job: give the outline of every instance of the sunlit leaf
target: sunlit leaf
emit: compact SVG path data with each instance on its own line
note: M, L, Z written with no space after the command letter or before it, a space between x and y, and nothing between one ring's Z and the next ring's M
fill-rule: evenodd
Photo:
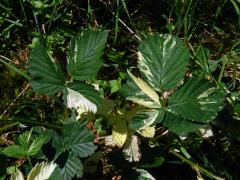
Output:
M170 131L175 133L179 135L184 135L190 132L192 132L203 127L205 125L197 124L196 122L182 118L181 116L175 116L174 114L170 113L166 113L166 116L164 121L164 125L168 127Z
M128 73L132 79L141 90L150 98L154 101L160 106L159 97L158 95L146 82L139 78L135 77L132 73L128 71Z
M73 79L80 80L85 80L90 79L94 76L95 76L97 72L102 64L102 62L100 59L103 53L103 50L106 44L107 38L107 33L106 31L102 31L86 30L88 31L83 31L80 35L72 38L70 48L68 52L67 63L67 68L68 72L72 75Z
M159 103L158 103L152 99L145 93L142 90L133 80L130 76L131 75L127 75L129 76L126 84L124 84L120 90L120 91L126 98L126 99L138 104L139 104L146 107L153 108L160 108L160 107ZM154 99L156 99L155 97Z
M27 155L27 149L25 149L21 146L17 145L12 145L8 146L1 151L1 153L7 156L11 157L20 158L18 157L23 157Z
M134 116L130 122L129 127L130 128L134 130L139 130L146 129L144 128L151 126L155 121L156 123L159 113L159 111L157 110L143 110L145 111L140 111Z
M146 80L156 90L161 92L168 91L174 88L178 84L185 74L185 70L189 60L189 52L184 46L180 39L171 35L148 35L141 43L139 47L138 57L139 59L139 68Z
M86 98L80 93L69 88L65 88L67 89L64 92L64 93L66 97L67 98L65 98L67 102L66 103L67 107L70 108L78 109L79 107L83 109L87 112L91 112L96 113L97 109L97 106Z
M144 137L148 138L152 138L155 134L155 127L145 127L145 128L138 131L138 133L142 135Z
M182 117L187 119L190 120L198 122L206 122L211 120L216 117L217 113L223 108L224 104L225 94L222 92L215 89L208 81L199 79L197 78L192 78L187 82L178 90L170 97L168 109L172 113L181 115Z
M53 172L57 165L58 164L56 164L52 162L49 163L43 162L39 164L37 163L34 167L30 172L28 175L27 180L44 180L49 178Z
M127 138L128 129L125 120L120 120L122 119L118 120L116 124L114 126L112 132L112 139L114 143L115 144L120 147L122 147L125 142Z
M20 170L16 169L16 172L12 174L10 180L24 180L24 176Z
M43 145L46 141L48 138L47 136L41 135L37 137L36 137L31 144L28 149L28 155L32 156L38 153Z

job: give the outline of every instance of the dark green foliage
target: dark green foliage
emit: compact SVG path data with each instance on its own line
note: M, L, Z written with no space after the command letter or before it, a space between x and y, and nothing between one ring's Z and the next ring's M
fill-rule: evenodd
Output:
M0 79L1 88L0 97L0 179L22 179L27 177L31 180L40 174L44 176L49 172L50 179L68 180L75 179L225 179L239 179L239 121L240 117L239 68L240 47L239 42L240 19L239 14L240 5L239 0L200 1L186 0L144 0L140 2L136 0L99 1L27 0L3 0L0 4Z
M31 81L32 86L35 92L43 94L47 94L53 96L55 93L63 90L65 84L65 80L64 75L59 65L55 63L53 59L51 58L46 50L43 46L38 43L37 43L31 54L29 61L29 71L31 74L33 78Z
M103 50L105 47L107 39L107 32L105 31L100 31L98 32L90 30L88 30L76 37L73 37L71 43L67 58L68 60L67 71L68 69L69 74L71 74L72 78L78 80L86 80L90 79L95 76L102 64L102 62L100 59L103 53Z

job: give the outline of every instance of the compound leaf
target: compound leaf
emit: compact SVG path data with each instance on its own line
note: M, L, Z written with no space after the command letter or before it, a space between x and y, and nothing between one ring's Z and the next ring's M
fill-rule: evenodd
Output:
M174 88L178 84L185 74L185 70L189 60L189 52L184 46L180 39L171 35L150 35L145 38L140 44L138 54L139 62L138 66L143 75L146 79L148 83L158 91L162 92L164 91L168 91Z
M61 69L59 65L55 63L53 59L51 58L46 50L43 46L38 43L37 43L32 52L28 63L29 67L29 71L31 74L33 78L31 82L33 89L36 93L45 94L52 96L57 92L60 92L64 88L65 80L64 74Z
M18 144L16 145L11 145L3 149L2 153L10 157L14 157L17 158L27 156L32 156L38 153L40 150L42 146L46 141L48 138L47 136L41 135L37 136L33 141L31 135L32 137L32 130L29 131L23 132L18 138Z
M102 62L100 59L103 53L103 50L106 44L107 38L107 32L105 31L100 32L102 31L86 30L88 31L83 31L82 34L76 37L72 38L72 39L67 59L67 68L68 72L72 75L73 79L80 80L86 80L92 78L97 72L102 64Z

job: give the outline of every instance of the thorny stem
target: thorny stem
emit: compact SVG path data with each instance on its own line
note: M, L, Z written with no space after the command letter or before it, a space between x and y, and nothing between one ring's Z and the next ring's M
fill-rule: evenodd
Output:
M173 150L169 150L169 152L180 159L184 162L188 164L194 168L194 169L199 170L209 177L217 180L224 180L224 179L220 177L215 175L206 169L195 163L189 160L177 152Z

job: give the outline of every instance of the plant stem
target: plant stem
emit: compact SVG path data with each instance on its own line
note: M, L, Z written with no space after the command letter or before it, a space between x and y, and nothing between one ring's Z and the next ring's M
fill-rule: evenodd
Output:
M44 126L45 127L54 129L61 130L62 127L59 125L42 122L38 122L38 121L31 120L20 118L15 118L13 119L9 119L11 120L4 119L0 121L11 121L23 123L34 125Z
M186 158L177 152L173 150L169 150L170 153L174 155L180 159L184 162L188 164L194 168L201 171L202 172L209 177L217 180L223 180L223 178L217 176L212 173L206 169L195 163Z
M29 160L29 166L30 164L31 168L33 168L30 157L28 156L27 155L28 162Z

